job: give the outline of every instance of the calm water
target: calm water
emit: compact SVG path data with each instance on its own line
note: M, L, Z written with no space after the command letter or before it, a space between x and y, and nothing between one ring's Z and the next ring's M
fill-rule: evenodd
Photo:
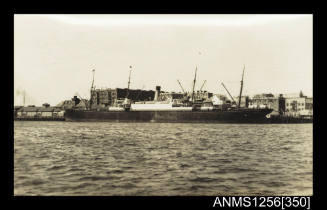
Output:
M267 195L312 195L312 124L247 125L231 124L124 123L87 123L59 122L14 122L14 195L214 195L240 195L244 194Z

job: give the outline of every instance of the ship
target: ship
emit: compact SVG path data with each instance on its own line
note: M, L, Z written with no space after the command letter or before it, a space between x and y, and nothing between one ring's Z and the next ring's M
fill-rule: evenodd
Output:
M252 109L242 109L223 111L183 111L179 110L163 111L152 110L146 111L104 111L82 110L77 110L71 109L65 111L65 121L85 121L108 122L162 122L171 123L175 122L184 123L190 122L188 123L263 123L267 122L266 115L273 111L270 109L262 109L256 110Z
M273 110L269 108L253 108L241 107L241 100L243 85L244 72L245 66L243 70L238 105L230 94L225 86L224 87L232 99L235 104L228 106L224 105L218 106L207 106L201 101L196 101L194 95L194 88L196 81L197 68L196 66L191 99L183 104L178 106L171 101L167 103L158 101L158 97L160 93L160 86L157 85L153 102L133 102L128 96L129 94L131 70L130 68L128 83L127 92L124 102L118 106L110 106L104 109L92 109L92 95L90 98L90 105L85 109L72 108L65 110L64 116L66 121L76 121L105 122L147 122L180 123L268 123L269 121L267 117ZM93 78L91 88L91 90L94 90L94 69L93 72ZM75 102L79 99L75 97Z

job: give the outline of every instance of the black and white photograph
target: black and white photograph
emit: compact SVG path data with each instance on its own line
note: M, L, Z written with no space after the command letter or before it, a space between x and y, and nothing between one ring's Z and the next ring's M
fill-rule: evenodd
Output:
M313 196L313 14L14 14L14 65L13 186L14 196L247 196Z

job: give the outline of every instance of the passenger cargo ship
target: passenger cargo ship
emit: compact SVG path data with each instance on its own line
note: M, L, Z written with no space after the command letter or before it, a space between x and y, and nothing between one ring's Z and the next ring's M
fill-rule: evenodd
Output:
M267 115L273 111L271 108L255 109L240 107L243 86L244 68L243 71L238 105L229 93L226 87L223 85L226 90L234 102L234 106L215 106L212 104L206 107L204 101L196 101L194 95L194 88L196 80L197 67L196 69L193 84L192 97L183 104L178 106L174 105L171 101L166 104L157 100L160 93L160 86L157 86L153 102L134 102L129 98L130 72L129 76L127 92L124 102L118 106L109 106L104 109L92 109L92 90L94 90L94 69L93 72L93 77L91 89L90 106L85 110L73 108L65 110L65 121L97 121L120 122L179 122L184 123L188 122L197 123L260 123L267 123Z
M273 110L271 109L241 109L225 111L180 111L182 110L174 111L175 110L167 111L104 111L82 110L77 110L71 109L65 111L65 121L98 121L121 122L177 122L184 123L188 122L193 123L202 123L200 122L209 123L263 123L268 122L266 116L268 114Z

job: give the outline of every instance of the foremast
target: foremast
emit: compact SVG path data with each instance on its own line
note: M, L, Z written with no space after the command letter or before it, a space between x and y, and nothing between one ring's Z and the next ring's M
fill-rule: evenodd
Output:
M242 76L241 84L239 97L238 108L240 108L241 102L242 93L243 87L243 82L244 76L245 64L244 66Z
M191 100L193 104L195 100L194 97L195 92L194 91L196 80L197 71L197 67L196 65L195 75L193 83L192 92L192 97Z
M128 84L127 91L125 99L123 103L123 108L124 106L125 111L129 111L131 106L131 101L132 100L128 99L130 86L130 80L131 76L132 66L128 67L130 68L129 75Z

